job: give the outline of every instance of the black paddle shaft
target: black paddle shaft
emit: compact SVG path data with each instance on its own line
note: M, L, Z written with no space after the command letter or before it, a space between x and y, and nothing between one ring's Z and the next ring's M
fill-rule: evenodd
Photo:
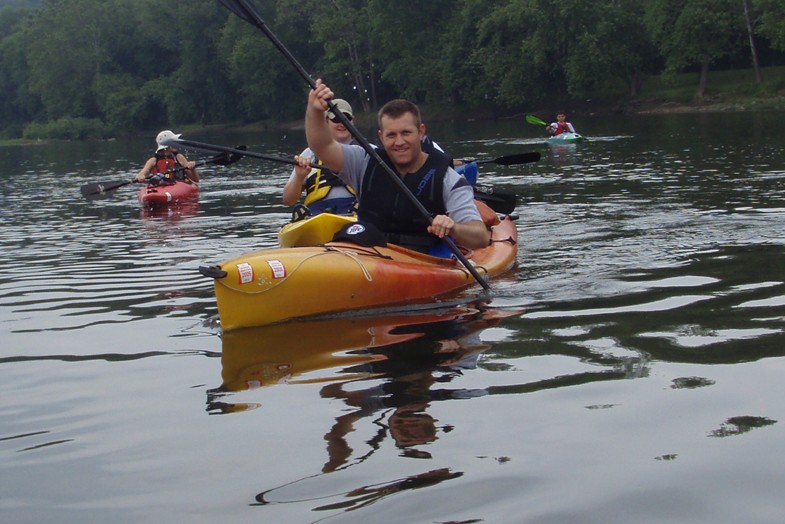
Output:
M164 145L179 145L194 149L215 152L221 152L232 155L244 156L297 166L299 163L292 158L265 154L241 149L178 138L174 138L163 141ZM311 163L310 167L318 169L327 169L326 166Z
M312 89L316 89L316 83L284 45L270 29L250 2L246 0L219 0L224 6L244 20L258 27L288 60ZM333 101L328 100L328 109L339 118L341 122L363 148L384 170L392 179L405 196L409 199L419 212L430 224L433 218L428 211L406 186L395 171L381 159L379 155L367 140L352 123L335 105ZM471 263L467 259L449 236L445 236L444 240L457 258L469 272L486 291L491 292L490 286Z

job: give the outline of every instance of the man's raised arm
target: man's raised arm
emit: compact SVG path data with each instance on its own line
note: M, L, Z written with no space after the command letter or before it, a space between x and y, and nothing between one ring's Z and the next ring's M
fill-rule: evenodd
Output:
M328 108L327 101L333 99L333 92L318 78L315 83L316 87L309 92L308 101L305 117L305 131L308 145L320 160L332 171L336 173L340 171L343 166L343 152L340 145L332 136L326 118L326 112Z

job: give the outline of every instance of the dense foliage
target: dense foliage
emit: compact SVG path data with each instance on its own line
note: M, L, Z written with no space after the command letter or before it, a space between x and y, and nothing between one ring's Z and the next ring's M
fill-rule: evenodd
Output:
M701 70L697 96L704 95L711 68L751 67L753 45L762 50L762 61L782 63L785 56L785 3L781 0L527 0L276 0L254 2L268 25L311 74L325 78L337 93L368 112L389 98L403 96L420 102L471 107L490 104L505 108L525 107L551 100L626 94L635 96L646 76ZM239 19L213 0L17 0L0 4L0 86L0 137L45 136L80 138L153 129L161 126L195 123L210 124L292 119L302 115L306 85L258 29Z

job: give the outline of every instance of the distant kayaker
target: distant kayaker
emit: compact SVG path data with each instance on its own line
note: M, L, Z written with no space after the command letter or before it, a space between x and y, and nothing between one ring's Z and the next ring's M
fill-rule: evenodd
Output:
M362 146L341 144L332 137L324 115L328 108L327 101L333 99L333 92L318 79L309 94L305 122L308 145L327 166L349 185L356 188L359 202L358 219L361 223L372 224L385 235L389 242L425 252L432 252L441 239L448 235L461 245L473 249L486 247L490 240L489 232L482 220L475 204L472 186L449 165L449 158L445 155L427 154L422 148L422 139L426 131L417 106L410 101L399 99L387 102L377 114L378 136L383 147L377 150L382 159L395 169L404 183L433 218L430 224L376 160Z
M555 136L568 132L573 133L577 133L574 127L571 123L566 121L566 113L563 111L558 111L556 115L557 121L550 124L546 126L546 130L550 135Z
M157 148L153 157L149 158L136 176L136 181L157 184L165 183L169 181L189 179L194 182L198 182L200 178L195 167L195 162L189 160L174 147L163 145L166 141L180 138L181 134L176 134L169 130L164 130L157 135L156 140Z
M315 215L328 211L335 214L350 214L355 210L356 202L355 192L351 187L347 186L334 174L326 169L315 169L306 164L305 168L298 166L294 168L283 190L282 200L286 206L295 206L304 190L306 194L304 204L307 208L307 214ZM356 143L351 134L336 115L328 111L326 115L327 125L333 138L340 143ZM349 120L353 120L353 112L350 104L341 98L333 101L339 109ZM304 164L321 163L310 148L307 148L294 159L302 158Z

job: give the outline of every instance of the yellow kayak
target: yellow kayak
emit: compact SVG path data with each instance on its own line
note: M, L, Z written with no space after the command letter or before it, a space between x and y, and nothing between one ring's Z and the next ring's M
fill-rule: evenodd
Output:
M297 247L323 245L331 240L335 232L347 223L356 221L356 215L337 215L329 213L322 213L294 222L290 222L283 226L279 232L279 243L280 247Z
M292 320L341 312L366 310L370 308L397 307L414 303L431 303L438 297L477 284L470 272L456 259L435 257L390 244L385 247L365 247L349 242L328 242L322 245L268 249L248 253L213 266L199 268L203 275L215 278L215 292L221 324L224 332L244 327L260 326ZM517 251L517 229L509 215L491 228L492 243L487 248L466 252L465 256L485 279L513 268Z

